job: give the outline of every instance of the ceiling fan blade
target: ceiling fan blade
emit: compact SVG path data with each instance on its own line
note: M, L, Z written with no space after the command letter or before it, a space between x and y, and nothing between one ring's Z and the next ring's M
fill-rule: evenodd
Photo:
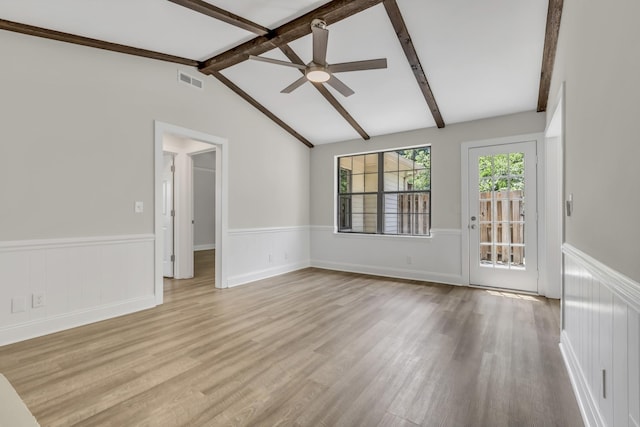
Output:
M306 66L302 64L297 64L286 61L263 57L251 55L250 54L249 59L273 64L286 66L296 68L303 70L307 67Z
M326 65L326 58L328 39L328 29L317 26L312 26L313 48L313 63L320 65Z
M354 94L355 92L340 80L334 76L332 75L328 81L326 83L333 87L335 89L345 97L348 97Z
M328 70L332 73L366 70L381 69L387 68L387 58L382 58L380 59L367 60L333 64L328 66Z
M299 87L307 81L306 75L301 77L288 86L281 91L281 93L291 93L291 92Z

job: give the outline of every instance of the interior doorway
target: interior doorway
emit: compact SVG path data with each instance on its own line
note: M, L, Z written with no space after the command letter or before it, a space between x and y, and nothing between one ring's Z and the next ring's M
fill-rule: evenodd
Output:
M155 262L155 287L156 303L161 304L163 300L163 289L165 236L163 231L162 186L163 188L164 151L178 153L182 148L176 147L166 151L164 143L167 139L178 139L189 140L200 144L204 143L207 150L216 150L215 163L215 250L214 277L211 283L220 288L227 287L226 272L224 261L224 249L227 238L227 212L228 188L227 184L228 164L227 141L221 138L189 129L156 121L155 126L155 233L156 239ZM181 275L189 277L189 269L193 270L193 214L192 197L181 198L180 182L190 185L193 178L191 168L183 168L184 175L181 180L176 179L174 187L174 204L175 208L174 223L174 277ZM180 157L174 155L174 165L178 174ZM190 165L191 159L188 155L180 159ZM199 152L195 149L192 154Z

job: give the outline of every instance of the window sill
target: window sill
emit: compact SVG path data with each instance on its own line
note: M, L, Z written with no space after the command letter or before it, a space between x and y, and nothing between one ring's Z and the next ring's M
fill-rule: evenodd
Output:
M381 240L405 240L409 241L424 240L431 240L433 237L433 232L429 235L413 236L415 235L402 235L380 234L353 233L351 232L340 232L334 230L333 235L343 238L368 239Z

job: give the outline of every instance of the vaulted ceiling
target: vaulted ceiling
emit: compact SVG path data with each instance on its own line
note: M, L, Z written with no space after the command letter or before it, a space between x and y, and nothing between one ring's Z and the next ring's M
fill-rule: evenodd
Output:
M31 0L0 1L0 29L7 30L193 66L195 76L218 79L308 146L436 126L525 111L545 111L563 0L344 0L324 1L302 0L134 0ZM309 63L312 58L311 21L315 18L325 19L329 33L327 60L330 64L387 57L388 68L341 73L340 79L356 92L347 98L328 85L319 83L306 83L289 94L280 93L282 89L301 77L300 70L247 59L250 54L292 62Z

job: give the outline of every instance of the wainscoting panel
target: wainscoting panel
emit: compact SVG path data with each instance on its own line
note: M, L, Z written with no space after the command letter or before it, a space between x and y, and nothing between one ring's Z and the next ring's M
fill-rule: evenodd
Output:
M226 253L227 277L227 285L231 287L305 268L310 266L309 257L310 238L309 233L309 227L304 226L298 227L282 227L228 230L228 245L229 249Z
M564 322L561 337L561 347L586 426L609 426L640 427L640 329L639 325L640 297L640 284L618 273L570 245L563 245L564 260Z
M457 229L432 229L432 237L419 237L349 234L335 233L333 226L312 226L311 231L311 264L315 267L352 272L452 284L462 284L461 259L461 231Z
M0 333L0 345L19 341L155 306L154 291L154 235L129 235L118 236L39 240L35 241L0 242ZM44 293L44 306L34 308L32 302L33 294ZM14 312L14 306L21 306L23 311Z

